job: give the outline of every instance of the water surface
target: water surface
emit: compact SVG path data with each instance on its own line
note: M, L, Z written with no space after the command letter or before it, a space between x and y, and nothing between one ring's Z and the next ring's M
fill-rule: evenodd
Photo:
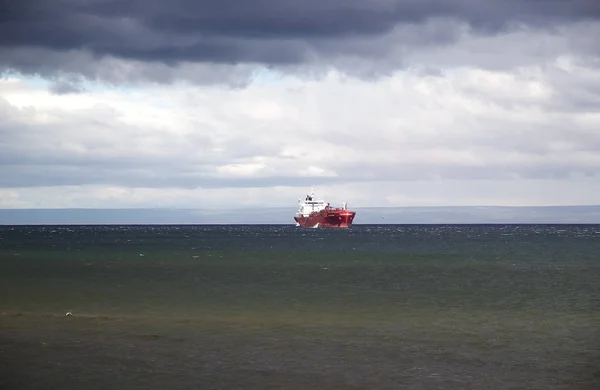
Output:
M245 226L168 226L0 226L0 388L64 388L337 389L457 388L530 389L597 389L599 382L600 225L356 225L346 230L300 229L285 225Z

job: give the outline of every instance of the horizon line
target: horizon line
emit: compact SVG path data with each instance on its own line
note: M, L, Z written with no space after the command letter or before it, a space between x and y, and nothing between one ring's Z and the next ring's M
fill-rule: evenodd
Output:
M155 207L145 206L143 207L28 207L12 208L0 207L1 211L38 210L212 210L216 211L227 210L245 210L268 209L284 209L297 208L295 206L250 207L237 207L209 208L179 207ZM569 204L567 205L421 205L391 206L368 206L352 207L355 209L369 209L414 208L480 208L484 207L489 208L547 208L551 207L555 208L560 207L600 207L600 204Z

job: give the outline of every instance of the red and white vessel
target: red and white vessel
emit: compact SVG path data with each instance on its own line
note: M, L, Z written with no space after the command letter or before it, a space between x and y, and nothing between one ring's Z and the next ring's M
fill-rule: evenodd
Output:
M314 190L311 189L311 193L303 200L298 200L299 208L294 218L296 222L296 226L307 228L349 228L352 224L356 213L347 209L347 205L345 201L340 208L332 208L330 204L321 199L317 199L314 194Z

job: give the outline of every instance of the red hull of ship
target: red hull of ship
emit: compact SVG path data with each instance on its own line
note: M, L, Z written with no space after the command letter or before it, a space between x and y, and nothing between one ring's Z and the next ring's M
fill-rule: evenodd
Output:
M300 227L311 228L348 228L352 225L355 215L355 211L343 210L328 209L318 212L313 212L308 217L298 216L293 217Z

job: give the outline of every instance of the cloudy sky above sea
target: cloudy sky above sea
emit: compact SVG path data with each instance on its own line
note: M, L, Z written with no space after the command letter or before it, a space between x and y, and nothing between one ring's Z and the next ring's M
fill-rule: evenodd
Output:
M0 208L95 208L152 207L210 208L294 205L312 186L331 203L349 202L349 206L546 205L600 204L600 0L239 0L0 0Z

